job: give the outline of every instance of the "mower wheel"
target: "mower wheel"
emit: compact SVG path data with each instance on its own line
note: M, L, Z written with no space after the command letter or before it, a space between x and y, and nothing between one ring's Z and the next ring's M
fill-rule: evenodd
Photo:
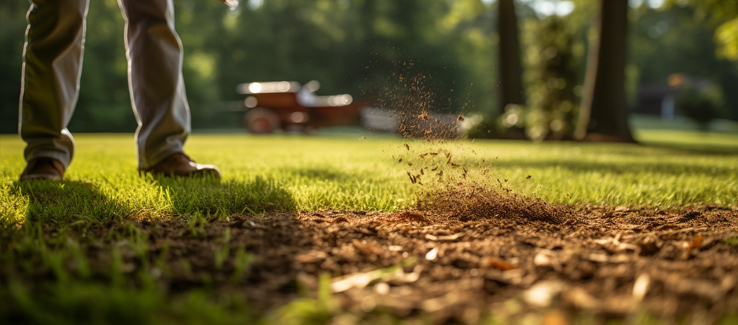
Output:
M271 110L263 108L254 108L247 112L244 117L244 125L251 133L260 134L272 133L276 129L279 127L279 117Z

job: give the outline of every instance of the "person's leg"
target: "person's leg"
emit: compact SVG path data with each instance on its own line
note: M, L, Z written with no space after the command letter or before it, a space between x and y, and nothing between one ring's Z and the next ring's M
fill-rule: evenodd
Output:
M23 59L22 86L19 109L19 134L27 144L24 155L29 164L22 177L27 175L36 164L31 162L38 159L47 160L51 158L61 163L61 173L70 164L74 151L74 141L67 127L77 102L82 63L88 0L33 0L27 15L28 24ZM33 178L50 178L42 176Z
M183 145L190 132L190 115L182 73L182 64L183 58L181 41L175 30L173 5L171 0L118 0L126 23L126 47L129 70L129 83L132 105L139 125L136 134L138 152L139 170L148 172L180 176L208 175L219 177L219 169L210 165L198 165L191 161L183 152Z
M118 0L126 22L126 47L129 69L129 84L132 104L139 125L136 135L138 150L139 168L144 169L152 167L171 154L183 151L183 145L190 132L190 116L182 74L182 47L180 39L174 29L174 14L171 0Z

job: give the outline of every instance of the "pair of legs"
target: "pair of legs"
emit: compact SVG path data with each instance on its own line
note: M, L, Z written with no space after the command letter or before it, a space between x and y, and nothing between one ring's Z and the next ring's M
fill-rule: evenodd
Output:
M27 145L24 154L28 163L36 159L54 159L66 169L74 155L74 140L67 128L77 102L83 55L89 0L32 0L28 15L20 105L20 120L19 133ZM119 4L126 23L126 53L128 61L129 90L134 113L138 122L136 136L139 170L150 170L174 154L183 153L183 145L190 132L190 116L182 74L182 44L174 28L174 16L172 0L119 0Z

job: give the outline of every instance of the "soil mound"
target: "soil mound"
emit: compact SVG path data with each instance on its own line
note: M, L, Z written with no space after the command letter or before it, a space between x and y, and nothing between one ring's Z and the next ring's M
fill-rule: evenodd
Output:
M491 218L520 219L527 221L541 221L555 223L571 223L577 220L571 208L549 204L539 199L530 198L514 193L510 189L500 186L497 190L493 187L481 185L471 181L454 183L422 193L419 203L419 209L439 213L446 213L451 217L463 221L483 220Z

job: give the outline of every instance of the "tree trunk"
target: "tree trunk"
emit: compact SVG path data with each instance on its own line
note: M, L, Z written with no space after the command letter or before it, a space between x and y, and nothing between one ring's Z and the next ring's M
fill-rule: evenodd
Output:
M522 85L521 58L518 32L517 19L513 0L499 0L497 27L499 38L499 63L498 67L500 75L500 85L499 114L503 113L509 104L523 104L523 90Z
M514 0L498 0L498 7L497 31L499 39L499 53L498 57L499 81L499 107L497 111L497 119L501 115L509 110L511 104L524 104L524 96L522 82L521 53L520 54L519 36ZM516 126L512 126L501 134L497 135L510 139L524 139L525 135L524 130Z
M580 113L579 124L575 133L575 137L580 140L634 142L628 123L628 111L625 92L625 75L628 14L628 1L620 0L600 0L600 11L597 23L599 35L591 44L585 81L585 89Z

